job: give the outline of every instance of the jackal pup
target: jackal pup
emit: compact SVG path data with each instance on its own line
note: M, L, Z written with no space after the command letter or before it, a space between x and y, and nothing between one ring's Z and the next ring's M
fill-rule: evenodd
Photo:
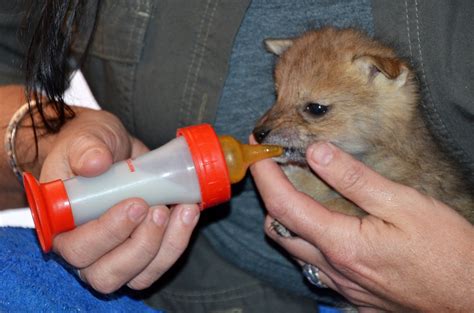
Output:
M253 134L258 142L283 145L286 150L285 155L277 159L296 188L310 195L330 209L352 215L364 215L363 211L337 193L318 178L306 164L305 151L310 144L319 141L328 141L348 152L387 178L405 185L411 186L450 205L474 224L473 195L462 181L460 171L441 151L430 134L421 116L418 91L415 75L406 62L396 56L393 50L353 29L325 28L308 32L295 39L266 40L266 49L280 56L274 71L277 98L275 103L258 122ZM274 223L275 230L282 235L290 235L280 224Z

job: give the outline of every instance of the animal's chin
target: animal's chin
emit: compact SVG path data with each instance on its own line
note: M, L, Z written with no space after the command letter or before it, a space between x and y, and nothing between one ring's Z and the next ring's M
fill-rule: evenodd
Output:
M305 149L293 147L284 147L284 154L278 157L274 158L275 161L280 164L285 165L289 164L305 166L307 163L305 155Z

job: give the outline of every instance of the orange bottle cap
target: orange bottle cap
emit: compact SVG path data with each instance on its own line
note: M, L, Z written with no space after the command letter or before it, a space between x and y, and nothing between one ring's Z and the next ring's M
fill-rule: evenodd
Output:
M28 201L41 247L44 252L49 252L52 247L53 238L58 234L75 228L74 221L70 204L64 184L61 180L56 180L48 183L40 184L31 173L26 172L23 176L23 181Z
M211 207L229 200L231 196L231 188L229 175L224 155L217 135L211 125L207 124L201 124L199 125L191 126L178 129L177 136L183 136L188 144L193 160L200 185L201 197L201 210Z

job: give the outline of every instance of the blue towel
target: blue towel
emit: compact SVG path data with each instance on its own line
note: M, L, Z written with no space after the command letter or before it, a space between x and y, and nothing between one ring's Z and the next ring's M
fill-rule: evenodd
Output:
M111 295L103 295L96 293L78 280L71 267L55 255L51 253L46 255L42 253L39 247L34 230L30 229L5 227L0 229L0 312L146 312L160 312L147 307L144 303L126 293L131 291L125 289Z

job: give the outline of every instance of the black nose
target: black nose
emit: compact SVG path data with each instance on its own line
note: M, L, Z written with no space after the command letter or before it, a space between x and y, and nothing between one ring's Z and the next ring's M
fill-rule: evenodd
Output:
M262 143L266 136L270 133L270 129L269 129L265 127L257 127L253 130L253 134L255 138L258 143Z

